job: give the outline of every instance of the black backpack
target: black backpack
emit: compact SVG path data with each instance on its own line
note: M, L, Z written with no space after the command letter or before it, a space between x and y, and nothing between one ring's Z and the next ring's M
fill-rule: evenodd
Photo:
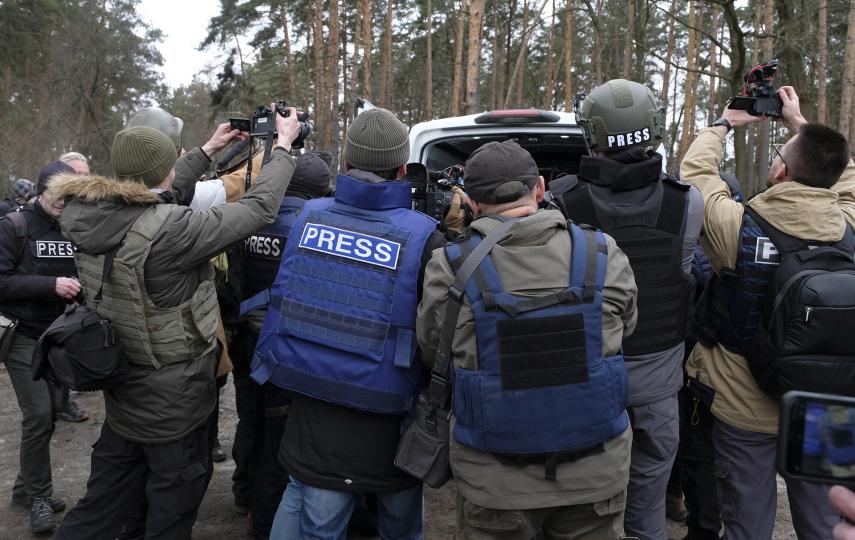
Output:
M777 230L755 212L746 208L770 239L782 257L762 305L761 325L754 337L747 357L750 370L762 390L776 399L789 390L797 390L855 396L855 260L855 232L848 226L842 239L836 243L819 245L790 236Z

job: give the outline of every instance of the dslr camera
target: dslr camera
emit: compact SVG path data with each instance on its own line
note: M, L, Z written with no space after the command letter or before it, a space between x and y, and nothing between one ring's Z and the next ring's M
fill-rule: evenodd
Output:
M454 198L453 186L463 187L462 181L464 169L462 165L454 165L440 171L428 171L421 163L409 163L407 167L406 179L413 185L413 209L421 212L439 221L443 220L446 216Z
M249 134L252 139L264 139L275 138L277 135L275 117L276 112L285 118L289 116L287 109L288 105L285 100L277 100L274 111L267 106L261 105L254 109L249 120ZM305 145L305 140L311 132L311 126L308 122L309 114L304 112L298 114L298 118L300 130L298 137L294 140L291 146L295 149L303 148Z
M731 98L727 105L730 109L743 110L754 116L765 116L777 118L781 118L783 104L777 89L772 83L779 69L779 62L774 59L751 68L744 77L745 85L741 95Z

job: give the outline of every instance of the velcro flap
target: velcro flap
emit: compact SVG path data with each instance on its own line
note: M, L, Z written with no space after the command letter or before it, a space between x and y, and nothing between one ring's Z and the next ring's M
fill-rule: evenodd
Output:
M497 322L497 332L502 386L503 390L517 390L585 383L589 380L584 319L580 313L560 316L535 318L501 320Z

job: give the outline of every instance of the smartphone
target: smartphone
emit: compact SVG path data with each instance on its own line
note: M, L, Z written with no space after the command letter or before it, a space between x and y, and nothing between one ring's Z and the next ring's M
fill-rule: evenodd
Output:
M855 398L834 395L792 391L784 394L781 404L777 458L777 470L783 477L820 483L844 485L855 489Z
M230 127L233 129L236 129L240 131L249 132L251 128L250 120L246 118L229 118Z

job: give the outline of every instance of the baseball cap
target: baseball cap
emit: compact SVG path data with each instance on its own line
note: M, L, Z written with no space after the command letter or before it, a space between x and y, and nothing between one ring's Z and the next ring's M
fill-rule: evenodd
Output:
M475 201L491 204L500 204L515 201L536 185L539 177L539 170L530 153L513 140L501 142L491 142L483 145L474 151L466 162L464 168L464 185L466 193Z

